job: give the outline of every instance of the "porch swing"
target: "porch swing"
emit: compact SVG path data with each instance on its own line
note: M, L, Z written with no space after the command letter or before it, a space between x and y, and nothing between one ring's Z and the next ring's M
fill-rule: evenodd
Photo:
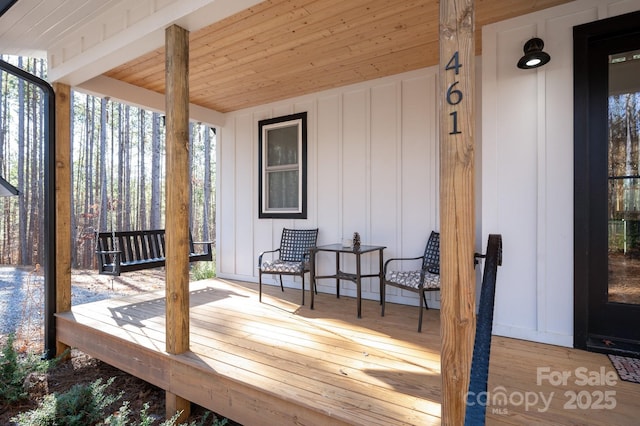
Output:
M165 244L165 229L156 229L154 230L115 231L96 233L96 254L98 261L98 270L100 274L118 276L122 273L160 267L164 267L166 259ZM194 242L189 230L189 262L206 261L213 261L212 242ZM202 247L197 252L195 246Z

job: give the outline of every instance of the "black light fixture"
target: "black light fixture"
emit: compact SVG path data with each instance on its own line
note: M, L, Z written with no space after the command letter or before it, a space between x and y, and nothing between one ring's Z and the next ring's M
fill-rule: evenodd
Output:
M527 69L536 68L546 64L551 60L550 55L543 51L544 43L542 39L538 38L532 38L526 42L523 49L525 54L517 63L517 67L521 69Z

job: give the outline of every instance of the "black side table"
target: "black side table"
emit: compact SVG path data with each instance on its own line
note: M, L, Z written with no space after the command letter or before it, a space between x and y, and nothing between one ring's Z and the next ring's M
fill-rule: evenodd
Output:
M381 287L383 282L383 250L387 247L383 246L361 245L357 248L351 247L344 247L341 243L313 247L310 254L311 308L314 309L314 292L315 280L332 278L336 280L336 294L338 299L340 296L340 280L347 280L355 283L357 290L357 317L361 318L361 278L378 277ZM315 258L317 253L322 251L327 252L334 252L336 255L336 273L333 275L316 276ZM378 250L379 258L379 270L377 274L368 274L362 275L361 270L361 254L374 252ZM348 273L340 270L340 253L351 254L356 255L356 273Z

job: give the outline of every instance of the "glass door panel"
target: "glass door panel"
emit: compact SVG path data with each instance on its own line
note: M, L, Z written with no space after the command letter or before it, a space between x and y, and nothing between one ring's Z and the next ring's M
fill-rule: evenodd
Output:
M608 139L608 302L640 305L640 78L640 50L634 50L609 56Z

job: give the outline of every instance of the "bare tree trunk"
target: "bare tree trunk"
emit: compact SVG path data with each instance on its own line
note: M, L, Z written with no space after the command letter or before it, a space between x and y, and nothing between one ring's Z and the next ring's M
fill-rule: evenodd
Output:
M23 215L19 218L24 224L25 234L25 242L22 259L22 264L27 265L32 265L32 246L26 242L31 241L31 228L30 207L32 203L31 182L31 176L30 172L32 161L32 144L29 142L33 140L31 123L33 122L32 110L33 100L33 89L32 85L25 82L24 89L24 105L23 109L24 119L23 123L25 132L23 142L25 146L23 165L24 168L23 173L24 177L23 184L24 193L22 195L24 206ZM23 64L26 71L31 73L30 66L31 60L26 57L26 64Z
M85 176L86 182L85 191L85 222L82 242L84 249L84 258L82 264L82 268L89 268L93 263L93 234L95 230L95 187L94 183L95 165L95 145L94 140L96 132L96 98L92 96L88 96L91 100L91 111L86 143L87 145L87 161L85 164L86 175Z
M27 240L26 236L27 232L26 209L24 189L25 187L25 134L25 83L23 79L18 79L18 145L18 176L17 178L18 188L23 191L19 196L18 201L19 225L19 256L21 265L27 265ZM23 65L22 57L18 58L18 67L22 69Z
M46 138L45 127L45 119L46 111L44 107L45 98L43 93L42 106L40 117L41 123L41 138L39 160L39 180L44 183L45 175L44 171L45 169L45 142ZM37 245L44 248L45 245L45 234L44 236L45 225L44 225L46 218L43 212L45 211L45 195L44 184L39 186L39 212L41 212L39 222L40 227L39 234L39 240L41 243ZM40 78L46 79L46 63L44 59L40 60ZM44 249L39 252L39 262L44 265L45 250Z
M138 148L139 158L139 180L138 193L139 199L138 206L138 216L139 218L138 223L139 229L147 229L146 190L145 191L146 183L145 158L145 119L146 113L143 109L139 109L139 144Z
M130 107L125 104L125 124L124 149L123 156L124 154L123 192L122 196L124 201L124 229L131 230L131 176L130 133Z
M116 228L119 230L124 230L124 217L123 210L124 194L123 196L124 188L124 162L125 140L123 121L124 120L123 113L123 105L119 103L118 108L119 113L118 130L119 139L118 160L118 186L117 217L117 224Z
M74 191L75 196L71 197L71 218L70 222L71 226L71 239L75 244L71 251L71 260L72 268L78 268L78 260L77 243L78 239L77 220L77 191ZM75 124L75 109L73 106L70 111L71 130L70 135L71 140L70 143L72 148L77 141L75 141L73 128ZM71 173L71 188L75 188L75 184L78 180L75 175L74 169ZM75 105L76 100L74 91L72 89L70 102L72 106Z
M108 202L109 202L109 216L110 222L109 227L104 230L109 229L113 230L117 227L117 223L114 223L114 219L112 213L114 211L118 211L117 206L116 184L114 184L115 176L114 163L113 158L110 162L110 194ZM111 107L111 145L110 149L111 157L116 152L115 147L115 140L116 136L115 125L116 121L115 114L115 102L111 102ZM120 111L120 104L118 104L118 111ZM118 133L118 141L120 137ZM119 121L119 115L118 117L118 123Z
M87 96L86 121L86 137L85 142L86 160L83 165L84 167L84 189L83 187L84 202L82 231L80 236L81 240L82 254L81 267L86 268L92 263L93 253L93 234L94 228L93 224L94 208L94 193L93 176L94 170L93 166L94 160L94 148L93 139L95 132L95 98L92 96Z
M210 135L211 129L207 127L204 130L204 162L203 185L203 208L202 239L204 241L210 241L209 228L209 220L211 196L211 139Z
M99 222L98 231L107 231L107 217L109 210L108 206L107 187L106 158L107 119L107 108L108 98L101 98L100 135L98 159L98 166L100 178L100 185L99 189L100 193Z
M150 229L158 229L162 227L161 220L161 196L162 198L160 187L161 165L161 151L160 128L160 115L154 112L152 116L152 147L151 194L151 206Z
M29 265L34 265L39 262L39 233L40 229L39 224L39 208L40 192L41 182L38 178L38 165L40 157L39 152L39 148L42 144L40 130L43 123L42 118L42 109L39 108L40 102L40 91L30 84L31 120L31 133L32 149L31 147L29 178L30 182L29 187L29 226L28 239L31 245L28 255ZM34 58L33 63L33 74L37 74L36 61Z
M84 237L85 256L85 260L83 264L83 268L87 268L92 267L94 255L93 236L96 229L96 186L95 182L96 178L96 146L95 142L96 130L96 97L90 96L91 100L90 129L87 140L89 150L87 162L87 191L88 203L87 220Z

